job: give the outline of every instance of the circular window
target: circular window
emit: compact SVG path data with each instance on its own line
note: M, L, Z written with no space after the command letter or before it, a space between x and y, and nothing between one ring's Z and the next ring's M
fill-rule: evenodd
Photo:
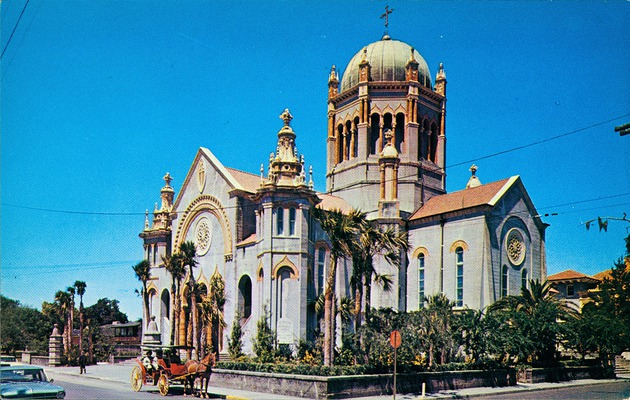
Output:
M199 220L196 226L195 231L195 242L197 253L199 256L203 255L207 253L210 247L211 241L211 237L210 224L208 219L204 217Z
M520 265L524 261L525 255L525 244L521 232L515 228L512 228L508 233L506 237L505 245L508 257L510 261L513 265Z

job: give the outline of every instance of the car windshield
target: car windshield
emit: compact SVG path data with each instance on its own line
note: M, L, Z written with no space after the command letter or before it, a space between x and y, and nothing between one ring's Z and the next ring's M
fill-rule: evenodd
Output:
M47 378L43 370L39 369L3 369L0 373L0 381L5 382L13 381L28 382L46 382Z

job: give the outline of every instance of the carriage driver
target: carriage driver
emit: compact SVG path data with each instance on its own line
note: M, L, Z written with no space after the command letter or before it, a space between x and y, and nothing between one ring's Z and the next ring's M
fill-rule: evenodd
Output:
M156 356L155 358L152 351L148 350L145 355L145 356L142 360L142 362L145 367L147 371L147 374L152 375L158 370L158 364Z

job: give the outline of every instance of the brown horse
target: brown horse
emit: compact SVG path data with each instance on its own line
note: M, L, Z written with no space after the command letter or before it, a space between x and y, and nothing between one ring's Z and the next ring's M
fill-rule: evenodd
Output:
M200 381L199 392L201 397L207 398L208 396L207 390L210 376L212 372L212 368L215 364L215 356L213 353L209 353L200 361L190 360L185 363L189 377L185 383L184 395L186 395L186 389L187 383L190 383L191 389L194 395L195 389L195 381L197 377ZM205 387L203 386L205 381Z

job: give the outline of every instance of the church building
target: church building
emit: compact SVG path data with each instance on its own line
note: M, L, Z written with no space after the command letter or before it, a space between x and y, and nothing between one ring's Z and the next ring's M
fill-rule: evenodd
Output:
M183 280L193 279L207 291L213 278L221 277L225 285L224 326L212 328L220 352L227 352L227 339L233 323L241 323L245 353L251 353L258 321L266 312L279 343L295 345L301 340L311 340L319 323L312 304L323 291L332 244L309 210L315 206L328 210L361 210L378 225L407 231L410 247L399 268L389 264L382 258L375 259L377 273L390 275L394 289L387 291L372 284L371 305L409 312L422 308L426 297L442 292L460 308L482 309L507 294L518 294L530 279L546 279L545 226L518 175L483 185L477 177L475 165L466 188L446 193L446 74L441 63L433 80L426 61L413 46L385 35L381 39L362 48L350 59L341 77L334 65L328 78L328 130L320 135L326 147L326 193L313 190L312 170L306 171L304 158L296 150L297 133L291 127L292 114L286 109L280 116L277 145L258 173L245 172L223 165L208 148L199 148L176 196L169 173L164 178L160 206L156 205L151 223L147 217L142 237L145 257L151 264L149 315L154 317L161 344L171 344L171 326L176 308L181 312L176 332L186 335L185 297L172 294L172 278L162 262L188 240L195 243L197 266L192 277L186 275ZM338 262L336 297L350 296L351 259Z

